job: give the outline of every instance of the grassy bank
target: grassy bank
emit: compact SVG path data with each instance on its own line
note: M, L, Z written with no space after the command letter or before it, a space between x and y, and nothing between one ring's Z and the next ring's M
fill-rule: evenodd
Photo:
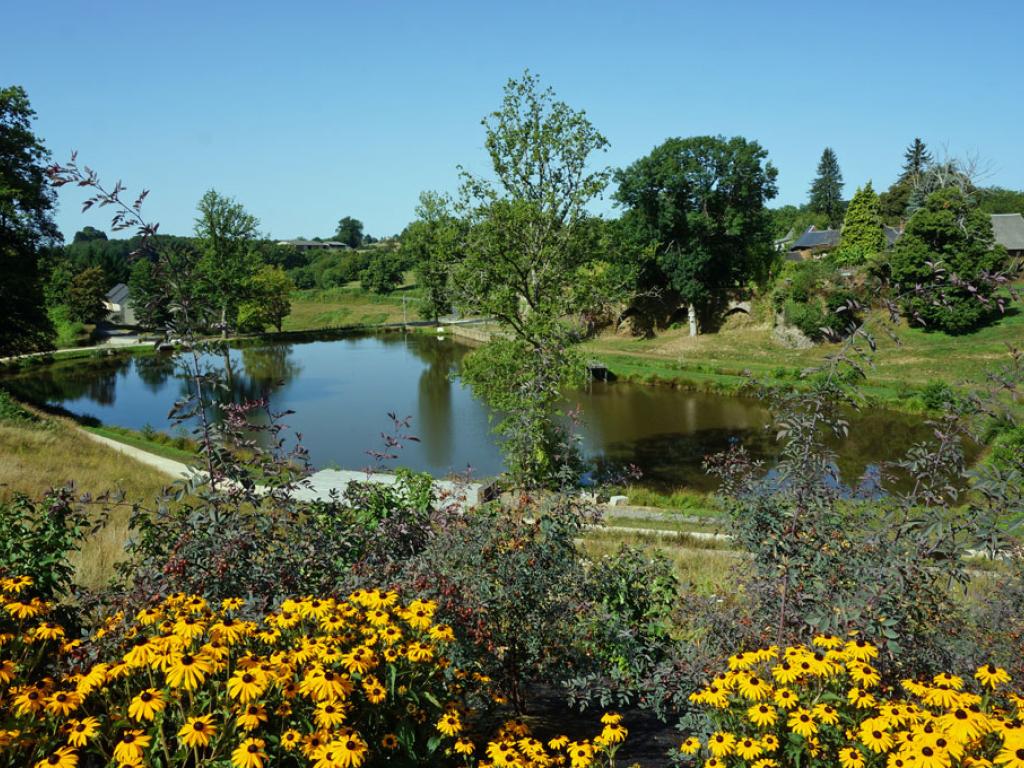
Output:
M826 344L803 350L786 349L774 339L769 326L749 323L727 324L719 331L690 338L686 329L665 330L653 338L634 338L607 332L583 345L588 355L604 362L616 376L626 380L732 394L742 391L752 377L769 384L798 385L801 371L818 365L836 347ZM866 395L880 403L910 411L925 409L924 389L937 381L955 387L972 387L984 384L986 372L1007 359L1007 348L1024 340L1024 310L1017 304L996 324L964 336L952 336L904 326L898 329L898 342L880 331L877 338L878 350L863 388Z
M51 488L74 481L76 493L88 493L94 497L107 491L119 490L124 493L125 502L113 508L107 525L88 541L81 552L75 556L76 580L84 586L97 586L110 577L127 535L130 506L133 502L150 503L170 481L165 475L89 438L70 420L46 414L24 405L17 406L19 413L9 406L10 399L0 394L7 407L0 407L0 501L6 500L18 492L38 499Z

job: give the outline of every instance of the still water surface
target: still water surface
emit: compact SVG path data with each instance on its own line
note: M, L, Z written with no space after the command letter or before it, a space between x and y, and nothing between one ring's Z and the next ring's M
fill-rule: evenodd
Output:
M251 345L231 350L225 359L210 359L230 370L231 397L237 401L269 391L275 409L296 411L285 422L301 436L315 467L365 468L370 462L367 450L381 447L380 433L391 427L387 412L412 417L410 432L421 441L407 443L397 464L439 475L472 467L476 476L492 476L503 470L500 451L489 422L490 411L458 381L460 360L469 349L453 340L420 335L378 334L304 343ZM702 458L738 440L755 455L770 461L777 451L766 408L756 400L626 384L595 382L589 389L569 394L565 407L580 406L584 418L580 430L587 455L617 464L634 464L643 471L642 483L662 489L686 486L710 490L715 484L701 469ZM188 387L170 355L145 355L112 360L102 359L58 364L7 380L5 384L27 398L59 405L76 414L97 417L102 423L139 429L148 426L170 431L166 416L172 404L186 393ZM877 410L854 416L850 436L840 448L840 467L848 480L876 462L894 459L914 441L924 439L929 432L918 419Z

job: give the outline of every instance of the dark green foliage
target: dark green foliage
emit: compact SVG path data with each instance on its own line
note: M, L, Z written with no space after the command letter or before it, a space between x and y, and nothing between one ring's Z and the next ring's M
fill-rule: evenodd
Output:
M847 335L850 324L859 321L859 302L857 294L844 286L845 282L833 263L829 261L809 261L787 264L780 276L772 296L773 304L777 312L781 312L786 323L796 327L811 340L820 341L826 338L837 339Z
M22 495L16 495L8 502L0 502L0 576L29 576L34 580L33 592L48 600L59 600L70 595L73 588L74 569L70 562L70 555L80 549L82 543L89 534L95 532L95 524L91 521L84 505L76 504L70 489L55 489L37 503Z
M988 214L1017 213L1024 215L1024 191L1016 191L998 187L989 187L977 190L975 196L980 210Z
M811 211L822 214L827 218L830 227L836 228L841 224L844 211L842 196L843 179L836 155L831 148L826 147L823 152L817 170L817 175L811 186L808 207Z
M363 223L357 219L349 216L344 216L338 223L334 239L347 245L352 248L359 248L364 244L363 227Z
M238 317L239 329L261 333L268 326L273 326L279 333L282 329L283 320L291 312L290 295L294 286L283 269L277 266L264 265L248 280L245 289L246 299L240 304Z
M18 86L0 88L0 356L52 348L54 331L44 307L44 276L39 266L40 248L60 241L60 235L52 219L55 197L45 175L50 154L32 131L32 121L35 116L25 90Z
M901 239L895 245L888 262L889 277L905 292L913 292L915 287L936 283L936 269L941 269L949 278L927 295L911 295L904 300L904 309L908 316L927 328L953 334L965 333L991 321L998 315L992 286L979 280L984 273L994 273L1008 266L1005 248L994 243L990 219L956 188L950 187L938 191L929 196L924 206L912 216Z
M401 285L404 277L401 267L389 253L377 253L370 257L368 265L359 274L360 283L364 289L379 294L386 294L392 292Z
M684 139L669 139L646 156L616 174L616 200L626 208L622 222L634 246L630 257L640 262L637 288L641 291L671 287L683 304L696 306L703 317L712 317L746 286L766 279L774 261L772 218L764 205L776 195L776 170L767 160L767 152L758 144L739 137L730 138L703 136Z
M587 519L586 510L569 498L560 498L552 506L525 506L519 509L488 505L453 523L430 543L420 560L415 585L440 600L439 615L455 629L461 652L469 656L455 661L461 664L473 659L506 691L517 712L526 709L528 682L539 680L555 684L571 676L582 660L574 643L585 575L574 542Z
M904 164L900 176L900 180L912 180L922 175L927 167L932 164L932 155L927 149L925 143L919 138L915 138L910 146L909 145L904 154Z
M417 285L424 291L424 298L419 307L420 313L424 318L435 319L452 311L451 290L449 284L451 265L463 259L463 245L467 232L465 222L456 217L450 210L447 200L435 193L426 192L420 195L420 203L417 209L417 220L411 223L402 234L401 250L416 269Z
M253 254L254 242L258 236L259 221L238 202L209 189L198 202L195 224L196 243L201 254L193 279L195 283L188 291L204 304L216 327L223 333L237 326L238 307L245 298L247 283L260 264Z
M73 321L84 323L97 323L106 316L106 310L103 303L108 289L108 281L101 268L97 267L90 267L74 276L67 290L66 302L69 318Z

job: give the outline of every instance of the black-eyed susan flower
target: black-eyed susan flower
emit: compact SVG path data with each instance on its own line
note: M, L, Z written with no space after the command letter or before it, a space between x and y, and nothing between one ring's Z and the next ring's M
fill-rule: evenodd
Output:
M35 763L35 768L75 768L78 764L78 756L76 750L72 747L66 746L59 748L48 756Z
M730 732L718 731L710 735L706 746L713 756L723 758L733 754L735 748L736 736Z
M683 741L680 745L679 750L682 754L689 755L697 754L701 747L701 743L699 739L693 736L690 736Z
M436 728L439 732L447 736L456 736L462 731L463 727L460 719L457 713L453 712L447 712L437 721Z
M865 764L864 756L854 747L846 747L839 750L838 756L841 768L864 768Z
M756 726L760 728L770 728L778 721L778 711L772 706L766 703L761 703L750 706L747 710L747 718Z
M386 733L381 738L380 742L383 749L390 751L396 750L399 746L399 740L396 734L392 733ZM457 752L458 750L458 741L455 746Z
M113 755L115 761L126 766L133 766L141 763L145 752L152 742L152 737L140 729L124 730L120 739L114 746Z
M791 731L805 738L809 738L818 732L818 725L814 719L812 712L803 707L798 707L789 714L787 725Z
M183 688L187 691L195 690L202 684L213 669L209 659L202 653L193 654L185 653L181 654L174 654L170 659L165 674L168 685L174 688Z
M251 731L268 721L269 717L265 707L255 704L249 704L242 712L236 715L236 722L244 731Z
M247 738L240 743L233 751L231 757L232 765L236 768L263 768L267 757L264 740L257 738Z
M1011 678L1005 669L997 667L992 664L980 666L975 673L974 677L987 687L994 689L1000 685L1009 682Z
M91 716L80 719L72 719L67 724L67 736L69 745L73 747L82 747L92 740L98 732L100 728L100 722L96 717Z
M200 748L205 748L216 734L216 728L212 715L202 715L188 718L178 732L178 738L185 746L191 749Z
M130 718L140 721L153 721L155 716L164 710L166 706L166 701L160 691L152 687L141 692L133 698L129 705L128 712Z
M762 755L763 749L759 741L749 738L739 739L736 743L735 752L737 756L747 761L751 761Z
M368 752L368 746L357 733L352 732L346 736L331 742L331 748L337 756L340 768L359 768L366 759Z
M229 695L234 699L246 704L260 698L267 688L269 681L265 673L257 667L238 669L229 679L227 685Z

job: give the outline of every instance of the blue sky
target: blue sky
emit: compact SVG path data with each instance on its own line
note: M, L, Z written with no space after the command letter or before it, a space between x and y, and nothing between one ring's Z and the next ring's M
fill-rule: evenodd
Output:
M414 2L375 0L323 2L116 2L32 0L1 7L0 83L24 85L38 114L36 129L59 160L74 150L110 182L119 177L133 190L149 187L148 215L169 233L190 233L195 203L209 186L242 201L272 237L330 235L339 217L353 214L376 236L399 232L410 219L421 189L455 190L458 163L478 172L486 167L480 118L500 104L502 83L528 66L573 107L583 109L612 143L602 162L623 167L668 137L709 133L744 136L761 142L779 170L779 204L803 202L823 146L835 148L850 193L868 179L884 189L898 173L904 147L916 136L953 154L975 153L990 165L989 183L1024 189L1024 85L1020 52L1024 43L1024 1L975 2L672 2ZM103 227L108 222L96 213L80 214L81 192L62 191L58 222L67 236L86 224ZM607 199L596 209L613 211Z

